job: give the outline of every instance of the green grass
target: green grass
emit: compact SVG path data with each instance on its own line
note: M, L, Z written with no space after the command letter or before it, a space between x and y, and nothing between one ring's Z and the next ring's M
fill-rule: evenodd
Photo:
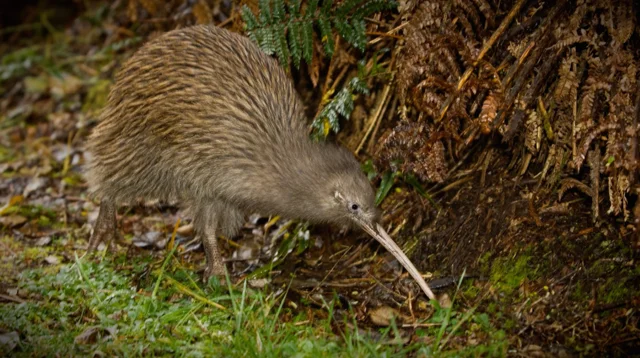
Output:
M24 270L18 287L28 298L27 302L0 305L0 331L18 331L21 343L11 352L13 356L85 356L99 354L110 356L168 356L187 357L216 356L281 357L342 356L347 357L420 355L425 356L500 356L504 354L507 342L502 333L491 326L486 315L438 308L429 320L435 326L415 331L415 343L401 344L396 325L377 330L359 328L350 310L336 318L333 302L327 302L324 308L296 306L286 299L286 288L270 292L248 288L245 280L234 288L228 281L221 284L213 278L207 285L199 283L197 274L184 268L170 255L159 263L148 257L133 259L121 256L106 257L101 263L76 258L75 263L61 265L57 268ZM490 336L489 344L471 345L446 352L444 342L465 339L468 334Z

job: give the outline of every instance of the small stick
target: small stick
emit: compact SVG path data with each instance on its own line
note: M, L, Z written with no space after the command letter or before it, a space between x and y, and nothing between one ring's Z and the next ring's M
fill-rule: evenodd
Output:
M386 103L388 103L390 88L391 90L391 85L387 84L384 88L380 99L371 120L370 120L364 135L354 153L357 156L367 139L373 129L381 119L383 112L383 108L386 108Z
M373 45L383 40L383 36L391 37L399 39L403 39L403 37L399 36L393 36L392 34L402 29L407 26L410 22L404 22L398 26L388 31L379 37L375 38L368 42L368 45Z

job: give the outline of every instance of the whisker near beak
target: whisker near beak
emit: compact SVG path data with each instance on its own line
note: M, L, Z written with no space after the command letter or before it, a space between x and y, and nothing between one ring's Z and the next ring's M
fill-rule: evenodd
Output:
M401 264L414 279L418 284L426 295L432 300L436 300L436 297L428 285L424 280L419 272L397 244L393 240L379 224L371 224L362 222L358 222L359 226L370 235L391 253Z

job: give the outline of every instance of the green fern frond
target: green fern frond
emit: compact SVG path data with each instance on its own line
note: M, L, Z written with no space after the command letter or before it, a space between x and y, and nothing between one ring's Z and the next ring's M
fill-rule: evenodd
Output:
M359 71L359 75L351 79L320 112L311 125L313 130L312 137L317 140L324 140L331 130L336 134L340 128L340 117L348 119L353 111L355 105L354 100L358 94L369 94L369 90L366 84L365 78L369 75ZM363 61L358 64L358 68L365 68Z
M325 0L322 5L321 12L324 14L328 14L332 11L331 10L333 4L333 1L331 0ZM356 0L354 1L358 1L360 0Z
M364 51L366 46L367 41L366 36L366 24L364 18L359 20L354 20L352 27L353 31L352 36L353 38L352 45L361 51Z
M352 88L346 87L341 90L336 97L334 102L331 102L336 104L335 107L335 111L343 117L348 118L353 110L354 106L353 100L354 96L349 90ZM334 131L338 131L339 127L339 123L331 123L334 127Z
M353 92L368 95L369 93L369 89L366 83L362 78L358 77L355 77L350 81L349 86Z
M363 4L361 4L359 8L354 11L354 17L358 17L362 18L369 15L380 12L385 11L391 10L397 8L398 4L394 1L382 0L370 0L372 1L367 1ZM365 14L361 16L361 14Z
M348 42L350 43L360 50L363 50L366 43L366 39L364 33L363 31L362 38L365 38L364 44L360 41L360 37L361 38L357 32L358 31L355 26L346 21L343 21L339 18L333 21L336 29L340 35L342 37Z
M342 18L346 18L347 14L354 8L362 2L359 0L346 0L340 5L336 11L336 17Z
M278 58L282 64L287 64L289 59L289 49L287 41L285 29L285 25L279 23L274 25L276 41L275 42L275 48Z
M320 17L317 21L320 32L321 38L322 44L323 42L325 52L327 56L332 57L334 49L335 44L330 23L328 19L324 17Z
M334 33L338 34L347 42L363 52L367 44L365 18L376 12L394 9L397 5L396 1L378 0L346 0L336 3L332 0L324 0L319 8L319 0L308 0L305 7L301 7L302 0L259 0L258 5L260 13L256 16L246 5L242 8L241 15L245 23L245 29L249 37L261 47L264 52L270 55L275 54L283 66L287 67L291 62L298 68L303 60L310 65L313 58L314 27L317 31L326 56L333 57L335 44ZM363 62L358 64L358 75L350 80L323 108L312 124L313 136L318 139L324 139L331 131L339 132L341 117L349 118L354 108L354 100L358 94L368 94L369 90L364 79L377 74L380 70L375 54L372 68L367 70Z
M286 13L285 8L284 0L272 0L274 1L273 10L273 23L277 23L281 22L286 19L285 18Z
M305 14L305 19L313 19L315 15L316 9L317 11L318 0L310 0L308 3L307 8Z
M344 86L335 96L321 111L314 121L312 123L313 132L312 136L317 140L324 140L331 130L336 134L340 128L340 117L349 118L354 107L353 94L349 86Z
M261 48L266 54L270 55L274 54L276 50L276 46L275 37L273 33L272 29L266 28L259 28L255 30L256 34L256 38L258 39L258 43Z
M242 17L245 22L246 29L250 37L253 35L253 31L258 25L258 20L251 10L245 5L244 5L241 10L241 15Z
M301 28L302 28L301 38L302 42L302 48L303 56L306 62L310 64L312 60L313 50L313 26L312 22L302 22Z
M324 0L318 9L319 0L309 0L305 9L301 7L301 0L258 0L259 13L257 17L245 5L241 11L241 15L246 25L245 29L249 37L261 47L268 54L276 54L283 65L287 66L291 60L297 68L303 58L308 64L312 60L313 52L313 38L314 26L318 30L325 54L329 57L333 56L335 44L334 37L334 30L347 42L361 51L365 49L366 43L366 23L364 18L376 12L395 8L398 4L394 1L372 0L347 0L337 4L332 0Z
M260 0L259 3L259 14L260 24L271 24L273 23L271 15L271 9L270 4L271 0Z
M290 14L298 14L300 11L301 0L291 0L288 5Z
M294 65L299 68L301 62L302 54L303 41L302 40L302 31L301 24L297 22L291 22L289 26L288 36L289 38L289 44L290 50Z

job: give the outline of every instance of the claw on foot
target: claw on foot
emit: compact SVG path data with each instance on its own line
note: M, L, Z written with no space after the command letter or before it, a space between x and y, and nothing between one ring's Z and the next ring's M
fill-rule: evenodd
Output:
M204 272L203 276L203 280L206 284L207 283L211 277L216 277L221 281L225 279L225 271L226 273L225 266L221 263L213 263L207 262L207 265Z

